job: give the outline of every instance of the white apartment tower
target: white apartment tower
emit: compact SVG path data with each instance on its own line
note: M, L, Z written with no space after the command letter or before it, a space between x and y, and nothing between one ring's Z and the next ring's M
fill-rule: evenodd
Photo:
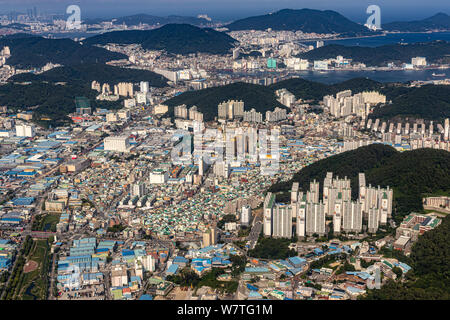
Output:
M342 227L342 231L346 232L350 232L359 233L362 231L362 204L358 201L356 202L344 202L343 211Z
M292 238L292 207L288 205L280 204L276 204L273 210L273 217L272 236L276 238Z
M275 195L270 192L266 194L266 197L264 203L263 215L264 213L263 222L263 231L265 236L271 236L272 234L272 216L275 203Z
M314 203L308 202L306 206L306 235L311 236L309 235L317 234L321 236L326 235L325 218L324 205L322 202L318 203Z
M243 206L241 212L241 224L245 226L249 226L252 216L252 212L251 207L247 205L248 206Z
M35 127L31 125L28 125L24 124L22 125L16 125L16 136L19 137L34 137L35 135Z
M448 141L450 138L449 134L450 126L450 121L448 117L446 120L445 118L444 129L444 141Z

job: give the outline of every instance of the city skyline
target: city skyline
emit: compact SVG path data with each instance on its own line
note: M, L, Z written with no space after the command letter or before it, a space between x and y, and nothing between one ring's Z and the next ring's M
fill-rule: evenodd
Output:
M381 7L382 13L382 22L422 19L440 12L448 13L447 1L437 0L425 3L415 0L406 4L404 0L392 1L374 1L364 0L357 3L353 0L345 0L337 2L326 0L315 1L311 0L298 1L290 0L273 1L269 0L264 1L250 0L243 1L231 0L226 2L220 1L190 0L186 1L176 0L131 0L127 1L121 0L101 0L97 1L75 0L46 0L42 1L30 0L2 0L0 4L0 12L17 11L23 11L35 6L41 11L56 14L64 15L67 6L75 4L81 7L83 16L87 18L110 18L143 13L153 15L165 16L172 15L195 16L199 14L206 14L215 19L228 21L256 15L261 15L287 8L294 9L300 9L307 8L321 10L332 10L340 13L352 20L361 23L367 18L366 9L369 5L375 4Z

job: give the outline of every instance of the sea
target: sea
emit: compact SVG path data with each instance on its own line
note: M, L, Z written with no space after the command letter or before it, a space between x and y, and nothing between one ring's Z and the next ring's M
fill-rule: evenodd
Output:
M450 69L428 69L424 70L404 70L382 71L341 71L343 70L335 71L327 71L323 72L313 71L301 71L290 75L294 75L312 81L320 82L328 84L332 84L348 80L354 78L359 78L361 77L371 79L380 82L397 82L420 81L425 81L446 79L450 79ZM440 75L444 76L433 76L433 73Z
M341 82L355 78L366 78L381 82L398 82L423 81L450 79L450 69L427 69L423 70L406 70L374 71L360 71L340 70L316 71L293 71L283 75L288 77L299 77L310 81L321 82L327 84L332 84ZM252 71L244 72L223 72L227 74L231 73L237 76L251 76L259 78L277 76L277 72L259 71ZM439 75L441 76L433 76L433 73Z
M440 40L450 41L450 32L434 32L432 33L390 33L378 36L357 38L340 39L332 40L324 40L324 45L333 44L338 44L348 46L353 46L374 47L386 45L390 44L407 43L409 44L421 42L429 42L433 41ZM300 43L309 44L317 40L311 40L309 41L300 41Z
M396 82L419 81L424 81L444 79L450 78L450 69L427 69L425 70L406 70L384 71L327 71L323 73L314 71L297 72L297 75L308 80L321 82L329 84L340 82L357 77L363 77L382 82ZM371 37L342 39L336 40L324 40L324 45L333 44L338 44L348 46L353 46L376 47L390 44L428 42L439 40L450 41L450 32L436 32L432 33L390 33L379 36ZM300 43L309 44L314 41L303 41ZM442 75L442 76L434 77L432 73Z

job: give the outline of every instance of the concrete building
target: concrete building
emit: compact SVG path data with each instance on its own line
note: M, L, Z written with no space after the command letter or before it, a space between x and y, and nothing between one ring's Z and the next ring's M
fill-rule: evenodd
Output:
M153 184L162 184L166 183L169 177L168 172L162 169L154 169L150 174L150 183Z
M131 185L131 196L134 197L136 196L141 197L145 195L146 191L145 184L143 183L135 183Z
M264 201L263 212L263 231L265 236L271 236L272 234L272 218L273 210L275 203L275 194L273 194L269 192L269 194L268 192Z
M249 226L251 221L252 215L252 211L251 207L247 205L248 206L243 206L241 210L241 224L244 226Z
M263 117L262 113L258 112L253 108L250 111L244 112L244 116L243 120L246 122L252 122L259 123L263 122Z
M342 231L347 232L360 233L362 230L362 217L363 219L362 205L359 201L355 202L344 202L343 210Z
M320 237L326 234L325 215L325 205L321 202L318 203L308 202L306 206L306 220L305 218L306 226L306 235L310 236L317 233Z
M242 101L228 100L228 101L220 103L218 106L218 118L224 120L233 120L237 118L243 118L244 114L244 102Z
M413 57L411 60L411 64L416 67L425 67L427 65L426 58L424 57Z
M273 217L272 219L273 223L272 230L272 237L279 238L292 238L292 207L289 205L280 204L276 204L274 208L272 213Z
M104 150L107 151L125 152L129 152L131 148L130 141L129 143L129 138L126 136L116 136L112 137L108 137L104 139Z
M284 109L282 109L277 107L272 111L266 111L266 121L271 122L275 122L285 120L287 117L287 111Z
M24 124L22 125L16 125L16 136L19 137L34 137L35 135L35 127L32 125L28 125Z
M114 287L127 286L128 284L128 274L127 269L125 265L118 265L113 268L111 272L111 286Z
M217 244L217 229L214 227L210 228L209 228L203 232L202 239L202 247L206 247L211 246Z

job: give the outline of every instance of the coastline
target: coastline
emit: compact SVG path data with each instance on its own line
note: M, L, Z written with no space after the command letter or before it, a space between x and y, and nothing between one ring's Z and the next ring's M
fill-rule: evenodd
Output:
M317 38L302 40L298 40L298 42L304 42L325 41L331 41L352 40L361 39L372 38L385 37L390 35L409 34L429 34L446 33L450 32L450 30L439 30L441 31L423 32L405 32L387 31L383 31L382 34L374 35L359 36L351 37L344 37L322 38Z

